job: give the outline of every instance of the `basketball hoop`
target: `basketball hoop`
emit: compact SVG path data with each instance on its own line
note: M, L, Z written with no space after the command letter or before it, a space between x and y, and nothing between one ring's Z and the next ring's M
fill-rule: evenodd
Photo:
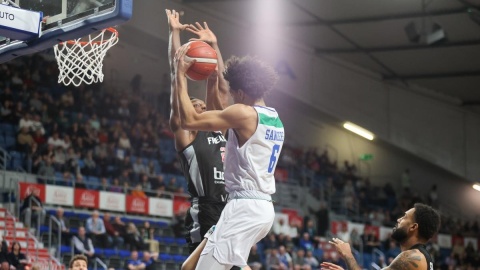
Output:
M104 75L102 71L104 57L107 51L118 42L118 33L116 29L112 28L103 29L98 35L89 35L87 41L82 41L82 38L79 39L62 42L54 46L55 57L56 57L60 73L59 74L58 83L62 82L65 86L72 84L78 87L83 82L87 84L102 82Z

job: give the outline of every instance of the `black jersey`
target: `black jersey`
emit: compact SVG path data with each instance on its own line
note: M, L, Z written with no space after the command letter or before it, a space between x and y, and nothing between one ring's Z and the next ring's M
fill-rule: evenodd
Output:
M180 160L184 174L188 183L188 191L192 197L198 197L202 200L214 202L226 202L226 196L224 176L224 170L223 161L225 153L225 148L226 140L221 132L210 132L198 131L196 137L193 142L186 147L183 151L179 152Z
M427 264L427 269L425 270L434 270L434 261L432 257L428 251L427 250L425 245L423 244L416 244L410 248L410 250L417 249L423 254L426 260Z

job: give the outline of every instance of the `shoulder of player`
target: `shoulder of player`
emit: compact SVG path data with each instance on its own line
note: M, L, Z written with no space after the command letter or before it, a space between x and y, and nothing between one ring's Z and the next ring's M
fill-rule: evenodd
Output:
M386 269L393 270L427 270L426 261L424 255L420 251L416 249L407 250L400 253L392 262Z
M256 110L251 106L246 105L242 104L234 104L230 106L224 111L228 111L229 114L233 114L239 117L249 117L256 116Z

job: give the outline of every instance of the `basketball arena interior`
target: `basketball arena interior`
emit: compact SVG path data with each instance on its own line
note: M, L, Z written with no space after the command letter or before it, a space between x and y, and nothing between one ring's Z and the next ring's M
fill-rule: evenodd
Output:
M417 202L437 208L441 215L441 228L426 246L434 261L433 270L480 270L480 0L474 0L63 0L51 1L27 0L3 0L0 6L19 6L42 16L34 20L43 32L17 40L6 35L21 33L10 29L8 11L0 11L0 234L2 242L1 269L70 269L69 263L79 251L75 243L79 235L91 238L94 249L89 255L88 269L180 269L190 253L185 237L185 219L191 203L188 185L174 143L174 135L169 126L171 85L169 59L169 26L165 9L175 10L182 24L207 23L215 35L224 60L232 56L256 56L275 68L279 81L265 99L267 106L275 108L283 121L285 138L274 175L276 191L273 195L275 218L270 233L251 249L248 262L251 269L323 269L322 262L332 262L347 270L347 265L331 241L335 237L349 243L360 268L378 270L388 266L401 251L399 245L389 237L399 218ZM64 54L65 66L59 69L57 42L81 38L106 27L112 27L97 44L111 43L103 52L83 61L94 61L86 76L100 72L99 78L89 82L59 77L65 69L78 73L82 68L67 60L81 59L80 55ZM188 80L188 95L205 99L206 81ZM25 260L15 266L6 260L18 242ZM182 45L196 36L183 30L180 35ZM50 9L57 9L68 15L57 19ZM87 15L77 10L82 5L92 12ZM92 227L96 220L102 220L99 230ZM299 257L305 257L305 264L295 265Z

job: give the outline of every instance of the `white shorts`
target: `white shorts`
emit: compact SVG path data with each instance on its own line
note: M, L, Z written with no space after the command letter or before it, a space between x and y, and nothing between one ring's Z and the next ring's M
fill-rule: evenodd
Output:
M255 199L245 198L237 199L233 198L228 202L223 211L213 233L209 238L201 255L208 254L212 249L214 258L221 264L233 265L241 267L247 266L247 261L251 247L265 237L271 229L275 215L273 204L271 201L263 199Z

